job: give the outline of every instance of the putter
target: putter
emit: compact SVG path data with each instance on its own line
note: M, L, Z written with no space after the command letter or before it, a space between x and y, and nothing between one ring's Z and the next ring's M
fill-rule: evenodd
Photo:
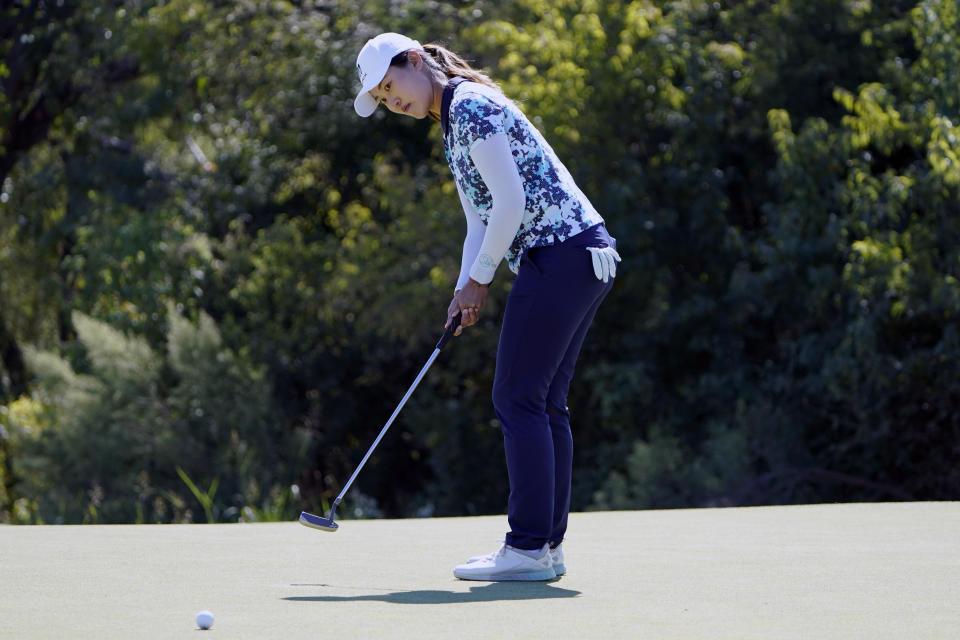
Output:
M305 511L301 512L299 521L302 525L323 531L334 532L338 530L339 526L334 520L336 508L340 503L362 468L389 428L442 349L451 338L461 322L461 315L459 312L452 320L450 326L445 330L434 351L369 449L335 500L326 518Z

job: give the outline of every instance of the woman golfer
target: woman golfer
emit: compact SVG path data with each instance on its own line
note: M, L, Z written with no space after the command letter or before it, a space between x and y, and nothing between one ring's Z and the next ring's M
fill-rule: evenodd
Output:
M358 55L357 66L361 87L354 104L357 114L367 118L382 104L395 113L441 121L446 156L458 189L467 222L460 274L447 314L447 327L458 312L463 315L459 332L477 322L499 263L505 259L516 277L506 305L498 348L493 395L494 408L502 426L509 478L508 521L510 530L499 550L453 568L455 577L471 580L548 580L565 573L562 548L569 510L573 448L566 397L580 348L599 305L611 289L620 258L601 218L540 133L487 76L473 69L458 56L435 44L424 45L398 33L384 33L368 41Z

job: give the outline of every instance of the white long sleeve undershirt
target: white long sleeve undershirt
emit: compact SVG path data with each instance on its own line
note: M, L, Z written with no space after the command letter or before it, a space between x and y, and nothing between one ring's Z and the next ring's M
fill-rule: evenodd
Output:
M457 189L467 222L467 230L463 246L460 274L455 288L457 292L465 286L470 277L470 270L479 253L484 237L485 228L479 215L472 205L457 185Z
M492 199L492 204L485 229L478 213L462 192L458 190L467 220L467 234L465 239L461 270L456 289L462 289L470 277L482 285L492 281L497 267L512 243L520 227L523 217L526 199L523 183L512 154L506 133L499 133L474 144L470 152L470 156L489 191Z

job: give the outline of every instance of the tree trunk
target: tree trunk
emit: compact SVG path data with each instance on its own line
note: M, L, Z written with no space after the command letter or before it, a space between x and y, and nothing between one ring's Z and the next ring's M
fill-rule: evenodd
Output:
M6 400L15 398L27 392L27 374L22 352L15 338L9 329L2 308L0 308L0 359L3 369L3 375L0 379L0 400Z

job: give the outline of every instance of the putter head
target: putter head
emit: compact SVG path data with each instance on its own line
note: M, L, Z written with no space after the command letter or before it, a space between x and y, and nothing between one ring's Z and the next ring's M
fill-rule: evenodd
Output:
M299 521L302 525L312 528L330 532L336 532L338 529L338 524L334 522L332 518L325 518L303 511L300 516Z

